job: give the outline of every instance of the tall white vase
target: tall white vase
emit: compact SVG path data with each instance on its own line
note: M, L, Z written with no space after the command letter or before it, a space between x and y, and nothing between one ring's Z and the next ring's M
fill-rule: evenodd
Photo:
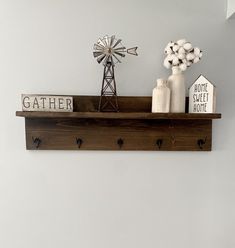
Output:
M167 81L163 79L158 79L157 82L157 86L153 89L152 100L152 112L155 113L169 113L170 109L170 90L167 85Z
M182 72L179 67L172 67L172 74L168 79L168 87L169 87L171 91L171 95L170 112L175 113L184 113L185 111L185 101L186 93L185 78Z

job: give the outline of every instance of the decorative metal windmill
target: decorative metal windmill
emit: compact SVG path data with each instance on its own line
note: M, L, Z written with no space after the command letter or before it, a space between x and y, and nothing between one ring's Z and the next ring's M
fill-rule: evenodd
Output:
M126 53L137 56L137 47L126 49L122 44L120 39L116 39L114 35L110 37L109 36L105 36L99 39L95 45L94 43L94 49L93 54L96 59L97 57L97 62L99 63L103 62L104 68L103 78L102 85L101 93L98 110L101 111L119 111L118 103L117 98L116 84L114 72L114 67L116 63L121 63L121 58L125 57Z

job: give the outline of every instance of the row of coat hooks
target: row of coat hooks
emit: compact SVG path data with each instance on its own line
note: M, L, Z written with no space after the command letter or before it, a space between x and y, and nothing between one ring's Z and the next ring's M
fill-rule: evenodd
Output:
M38 149L40 146L42 142L42 141L39 137L33 138L35 137L32 137L33 143L36 149ZM197 140L197 144L200 150L203 150L203 148L206 143L207 137L204 138L206 139L199 139ZM77 138L75 139L75 143L78 147L79 150L81 148L83 143L84 143L83 139L79 138ZM162 139L157 139L156 142L156 146L160 151L164 142L164 140ZM120 138L116 140L116 142L120 150L122 148L124 144L124 139ZM172 144L176 143L175 142L175 138L173 136L172 138Z

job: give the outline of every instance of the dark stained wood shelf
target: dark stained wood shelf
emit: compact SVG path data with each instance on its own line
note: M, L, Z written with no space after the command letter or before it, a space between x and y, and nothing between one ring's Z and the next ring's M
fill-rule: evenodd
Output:
M179 119L181 120L186 119L191 120L198 119L202 120L215 119L219 119L221 118L221 114L217 113L206 114L202 114L180 113L159 113L137 112L117 112L119 113L111 112L67 112L69 113L61 112L29 112L17 111L15 116L30 118L75 118L82 119L86 118L91 119Z
M17 111L16 116L25 117L26 143L27 150L135 150L156 151L160 150L165 151L211 151L212 145L212 119L221 119L221 114L217 113L209 114L169 113L151 113L151 97L134 97L119 96L118 101L120 112L97 112L99 100L99 96L73 96L74 106L74 112L29 112Z

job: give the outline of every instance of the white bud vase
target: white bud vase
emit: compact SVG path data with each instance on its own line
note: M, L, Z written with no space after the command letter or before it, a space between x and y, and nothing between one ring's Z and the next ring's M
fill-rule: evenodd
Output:
M185 78L182 72L179 67L175 66L176 67L172 67L172 74L168 79L168 87L170 88L171 92L171 97L170 112L175 113L185 113L185 99L186 95Z
M167 81L163 79L158 79L157 82L157 86L153 89L152 100L152 112L155 113L169 113L170 109L170 90L167 86Z

